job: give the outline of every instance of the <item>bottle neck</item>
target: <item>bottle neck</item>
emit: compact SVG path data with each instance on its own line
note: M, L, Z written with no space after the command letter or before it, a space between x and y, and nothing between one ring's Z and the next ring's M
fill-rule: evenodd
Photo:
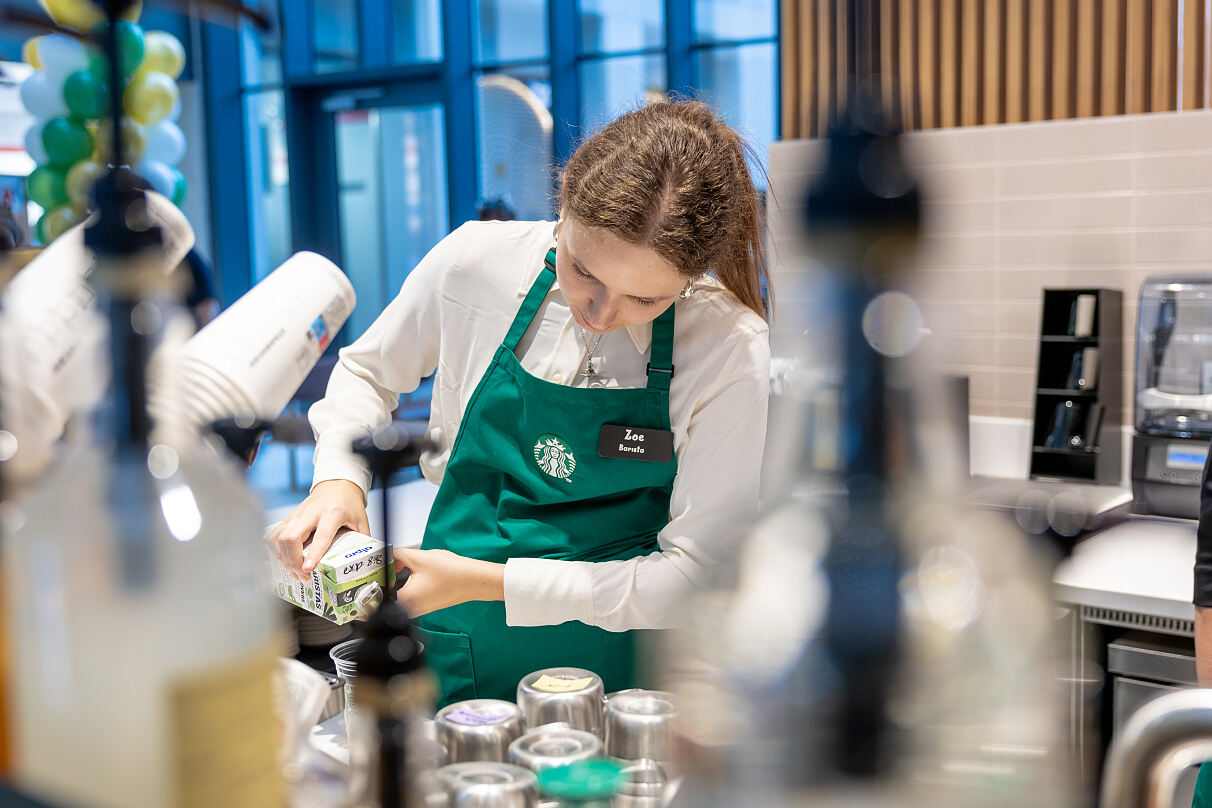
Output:
M188 316L164 272L149 255L124 259L121 265L98 265L91 279L97 298L97 312L107 323L109 373L107 391L98 402L92 422L97 439L113 445L115 452L145 453L172 414L174 379L168 377L174 362L168 355L176 352L186 336L174 325Z

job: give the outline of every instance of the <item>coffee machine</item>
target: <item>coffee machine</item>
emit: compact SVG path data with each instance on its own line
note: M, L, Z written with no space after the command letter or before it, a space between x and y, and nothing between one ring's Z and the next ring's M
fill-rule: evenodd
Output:
M1212 434L1212 276L1149 276L1142 285L1139 297L1134 395L1135 429L1133 440L1131 476L1135 513L1194 519L1198 518L1200 489Z

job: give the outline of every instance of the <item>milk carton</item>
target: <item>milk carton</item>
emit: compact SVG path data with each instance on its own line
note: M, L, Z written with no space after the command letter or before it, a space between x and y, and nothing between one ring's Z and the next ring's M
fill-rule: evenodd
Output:
M301 582L292 577L271 552L272 581L279 597L339 625L369 614L382 599L384 587L394 584L394 566L385 566L383 541L352 531L339 535L312 573L308 582Z

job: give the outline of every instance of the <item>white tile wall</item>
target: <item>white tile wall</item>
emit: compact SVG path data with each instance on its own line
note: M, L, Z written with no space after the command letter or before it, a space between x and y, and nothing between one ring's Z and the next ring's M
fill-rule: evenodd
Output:
M903 139L905 153L923 191L925 228L915 260L916 290L930 334L922 344L946 370L970 375L972 415L988 419L1030 419L1042 288L1074 286L1116 288L1124 292L1124 423L1129 423L1137 293L1145 276L1163 273L1212 273L1212 110L911 133ZM776 142L771 150L771 188L781 204L771 206L771 241L794 245L806 180L819 175L824 145L815 141ZM773 261L776 282L800 260L793 249Z

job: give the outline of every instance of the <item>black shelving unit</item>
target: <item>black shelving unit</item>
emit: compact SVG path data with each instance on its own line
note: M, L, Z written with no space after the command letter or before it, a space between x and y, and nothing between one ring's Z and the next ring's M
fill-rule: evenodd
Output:
M1032 479L1079 481L1118 485L1121 477L1122 343L1122 293L1116 289L1044 289L1034 402L1030 475ZM1094 311L1087 309L1092 298Z

